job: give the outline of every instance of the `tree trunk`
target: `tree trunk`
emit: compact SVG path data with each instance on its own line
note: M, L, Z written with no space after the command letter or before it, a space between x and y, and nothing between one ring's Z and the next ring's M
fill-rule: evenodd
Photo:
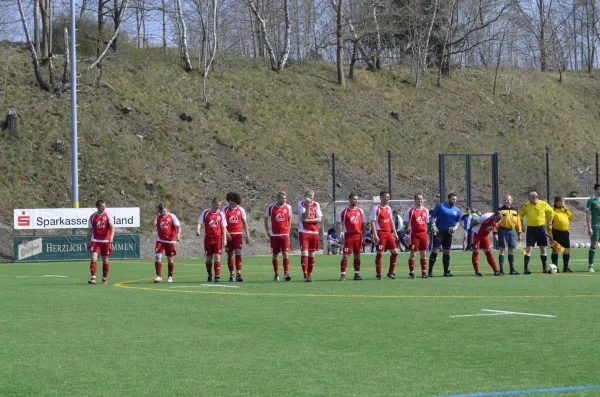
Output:
M355 42L353 42L353 49L350 66L349 72L349 76L348 76L350 80L354 80L354 74L355 66L357 59L357 43Z
M376 69L380 70L382 65L381 64L381 37L379 23L378 24L376 5L374 1L372 4L372 11L376 34L376 39L375 46L376 50L375 57L375 65Z
M13 110L9 110L7 113L3 129L8 131L9 133L15 137L19 137L18 130L18 120L17 113Z
M291 44L290 36L291 30L291 26L289 14L289 0L284 0L284 8L285 24L284 47L277 66L278 70L282 70L286 66L289 56Z
M336 58L338 84L345 88L345 79L343 67L343 52L344 44L342 32L342 24L343 0L338 0L336 12L336 39L337 43Z
M261 29L261 40L264 44L269 55L270 64L273 71L278 71L278 65L273 48L270 43L270 42L266 33L266 24L264 19L259 12L253 0L248 0L248 3L254 15L258 21ZM287 25L289 29L289 22ZM289 42L289 35L288 40ZM289 49L289 43L288 46Z
M34 0L33 4L34 16L33 32L34 46L36 53L39 54L41 53L40 44L40 8L38 0Z
M64 65L62 81L62 84L66 84L69 80L70 76L70 55L69 46L70 42L69 37L69 30L65 26L63 35L64 43Z
M496 94L497 78L500 64L502 55L502 49L506 34L506 29L505 29L499 46L497 60L495 71L494 81L493 88L493 95L495 95Z
M166 0L162 0L162 10L161 8L162 14L162 43L165 56L167 55L167 43L166 22Z
M181 36L182 56L185 63L185 70L188 72L192 70L191 60L190 60L187 42L187 30L184 18L181 4L181 0L176 0L177 16L179 23L181 27Z

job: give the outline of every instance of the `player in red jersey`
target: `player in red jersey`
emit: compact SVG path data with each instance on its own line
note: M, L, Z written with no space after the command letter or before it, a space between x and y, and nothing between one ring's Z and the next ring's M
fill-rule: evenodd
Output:
M281 251L283 260L284 272L284 281L291 281L289 273L290 262L289 257L290 244L289 235L291 227L292 213L292 207L286 203L287 195L285 191L280 191L277 196L277 202L270 205L267 209L264 216L264 224L266 232L269 236L272 252L272 261L274 272L274 281L279 281L279 271L278 256ZM269 219L271 224L269 225Z
M390 199L390 195L388 191L384 190L380 192L380 204L373 206L370 216L370 220L372 224L373 234L373 241L376 245L377 252L375 261L376 267L376 280L382 280L382 256L384 251L389 250L390 254L390 263L387 277L391 279L396 279L395 273L395 269L398 252L396 244L398 237L394 223L392 219L392 209L387 205Z
M352 253L354 257L353 263L354 269L354 280L363 280L360 274L360 268L361 262L360 257L365 229L367 220L362 209L357 206L358 202L358 195L354 194L349 194L349 205L345 208L337 215L335 225L336 231L339 237L339 241L343 248L343 255L340 266L341 268L341 274L340 281L346 280L346 273L348 257ZM343 227L343 235L340 228Z
M422 194L415 194L414 198L415 206L407 210L404 215L404 222L410 253L408 261L409 269L409 278L414 280L415 257L417 251L420 255L420 262L422 278L428 278L427 271L427 262L426 253L429 245L427 230L427 225L429 221L429 210L423 206L424 199Z
M91 254L91 262L90 264L91 278L88 282L90 284L96 284L97 257L99 252L101 254L103 263L103 273L102 284L107 284L107 279L110 267L109 262L109 257L112 252L112 247L115 231L112 215L105 211L106 206L104 201L100 199L96 201L97 211L90 216L88 223L88 235L87 233L88 249Z
M173 282L174 264L174 258L176 254L176 242L180 240L181 236L181 228L180 223L175 214L168 212L167 207L161 203L157 207L157 215L153 220L153 224L157 229L157 234L155 246L155 263L156 277L153 282L158 283L162 282L162 257L163 253L166 255L168 263L168 283Z
M479 248L483 249L487 259L488 264L491 266L494 272L494 276L501 276L490 248L489 234L497 225L502 218L502 214L499 210L494 213L490 212L485 213L473 222L471 230L472 251L472 264L475 271L475 274L478 278L483 276L479 269L479 263L478 259L479 253Z
M242 266L242 232L245 232L245 238L246 244L250 244L250 236L246 219L246 213L244 208L240 206L242 200L240 195L234 192L230 192L225 196L229 206L225 206L222 211L225 217L227 224L227 230L230 238L227 242L225 250L226 250L228 263L228 269L230 273L229 282L242 282L243 278L241 274ZM234 279L234 263L236 275ZM235 263L234 261L235 254Z
M319 224L322 219L322 214L319 203L314 200L314 191L308 188L304 193L304 200L298 201L298 211L300 219L298 224L299 238L301 253L301 265L303 272L305 282L312 282L312 272L314 268L315 260L314 254L319 248Z
M205 225L204 247L206 258L206 266L208 277L207 281L212 283L213 279L212 267L214 262L214 283L220 282L221 256L223 246L228 238L227 225L225 217L220 210L222 201L215 197L211 201L211 208L203 211L198 220L196 235L200 237L202 225Z

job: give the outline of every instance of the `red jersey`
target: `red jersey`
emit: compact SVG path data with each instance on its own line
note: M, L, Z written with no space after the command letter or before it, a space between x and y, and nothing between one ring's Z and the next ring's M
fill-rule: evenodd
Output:
M290 229L290 222L292 215L292 207L288 204L283 204L282 206L278 206L276 203L272 203L267 209L265 213L265 217L271 219L270 226L270 236L285 236L289 235Z
M392 230L391 226L392 222L392 211L390 207L386 205L382 207L379 203L372 208L370 216L370 220L375 222L375 226L377 231L391 232Z
M302 200L298 202L298 212L300 219L298 225L298 231L302 233L314 234L318 234L319 228L319 223L308 223L302 222L302 215L306 210L306 203ZM318 202L313 201L310 205L309 212L307 219L312 219L322 217L322 213Z
M338 214L336 218L336 222L342 224L344 229L343 229L345 234L358 234L362 233L363 224L367 222L363 211L361 208L357 207L354 208L346 207Z
M477 220L478 224L471 229L473 234L473 235L477 235L481 239L485 238L497 225L499 223L492 221L493 213L489 212L481 215Z
M424 207L418 210L416 207L412 207L405 212L403 221L408 223L408 227L412 234L427 234L427 225L429 221L429 213L428 209Z
M168 212L163 215L157 217L156 222L157 232L157 236L156 241L167 243L177 242L177 232L176 228L180 226L179 221L175 214L169 213Z
M243 223L246 219L246 213L243 207L238 206L234 208L229 206L225 206L222 210L227 223L227 231L231 234L242 234L243 227Z
M214 238L218 238L222 237L224 231L227 226L225 217L221 211L212 212L209 208L203 211L198 220L198 224L205 224L205 233L206 237Z
M104 211L102 214L94 213L89 217L88 227L92 229L91 242L110 242L110 225L113 225L113 218L108 212Z

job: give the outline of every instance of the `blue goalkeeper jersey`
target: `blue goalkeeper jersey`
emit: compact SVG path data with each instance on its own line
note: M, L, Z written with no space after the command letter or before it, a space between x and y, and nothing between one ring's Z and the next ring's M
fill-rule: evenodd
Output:
M437 205L431 213L430 218L435 218L435 224L438 229L448 229L454 227L461 219L461 214L460 209L456 206L450 206L445 202Z

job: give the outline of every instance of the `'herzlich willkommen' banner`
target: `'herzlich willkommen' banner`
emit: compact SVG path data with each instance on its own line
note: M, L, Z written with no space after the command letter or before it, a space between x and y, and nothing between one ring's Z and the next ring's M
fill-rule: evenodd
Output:
M15 261L64 261L89 260L91 254L87 250L87 236L83 235L71 235L69 236L19 236L14 238L14 255ZM140 239L138 234L117 234L114 238L111 259L140 259Z

